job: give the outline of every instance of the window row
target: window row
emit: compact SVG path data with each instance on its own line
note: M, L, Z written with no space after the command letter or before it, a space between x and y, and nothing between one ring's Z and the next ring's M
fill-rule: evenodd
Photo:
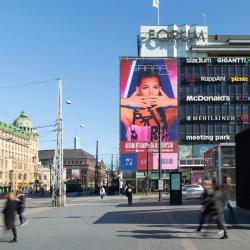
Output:
M238 115L245 114L250 112L250 105L248 104L240 104L236 105L222 104L209 105L205 104L196 104L194 105L181 105L179 109L180 111L181 119L184 119L186 115Z
M206 85L194 85L190 86L190 85L181 86L180 89L180 95L184 95L184 96L188 94L190 95L194 94L209 95L234 95L232 96L239 95L250 95L250 85L228 85L230 84L222 85L215 85L217 84L210 85L204 84Z
M180 73L182 76L185 75L231 75L247 75L250 73L249 66L249 65L226 66L210 65L187 65L185 66L181 66L180 69Z
M191 135L195 134L197 135L201 134L214 135L214 134L218 135L223 134L221 135L229 134L234 135L248 128L250 128L250 125L248 124L215 124L217 125L211 124L192 124L188 125L180 125L180 134L183 135Z

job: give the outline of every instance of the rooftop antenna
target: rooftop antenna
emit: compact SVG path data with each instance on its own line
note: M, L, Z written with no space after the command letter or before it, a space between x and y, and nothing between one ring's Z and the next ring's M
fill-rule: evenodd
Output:
M207 15L204 13L202 13L203 19L203 23L205 27L206 24L206 19Z

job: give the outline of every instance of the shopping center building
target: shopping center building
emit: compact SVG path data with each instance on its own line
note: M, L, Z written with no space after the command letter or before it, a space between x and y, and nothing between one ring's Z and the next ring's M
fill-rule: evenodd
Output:
M178 65L178 147L179 145L178 165L182 173L183 181L187 183L191 182L193 183L202 182L204 171L204 152L221 143L234 143L236 134L250 127L249 115L250 107L250 87L249 83L250 75L250 35L209 35L208 26L190 25L169 25L167 26L141 26L138 38L138 55L137 59L152 60L158 60L167 59L176 60ZM136 176L144 176L138 178L145 178L145 171L133 173L124 171L123 180L126 181L124 176L129 175L133 176L135 182L141 182ZM235 175L233 171L231 176L235 184ZM141 187L136 191L142 191L142 184ZM150 174L154 177L154 171ZM227 165L229 168L236 167Z

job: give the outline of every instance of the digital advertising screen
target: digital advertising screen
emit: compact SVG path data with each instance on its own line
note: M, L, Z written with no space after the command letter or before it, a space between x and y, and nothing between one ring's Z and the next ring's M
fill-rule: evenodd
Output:
M161 142L161 169L178 169L178 79L177 60L151 59L121 59L120 64L120 155L136 154L137 160L137 170L144 170L146 167L147 156L150 163L149 169L158 169L158 151L159 142Z

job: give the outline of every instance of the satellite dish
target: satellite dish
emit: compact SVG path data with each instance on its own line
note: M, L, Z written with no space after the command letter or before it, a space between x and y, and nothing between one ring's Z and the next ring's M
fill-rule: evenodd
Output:
M68 101L67 99L66 104L72 104L72 103L69 99Z

